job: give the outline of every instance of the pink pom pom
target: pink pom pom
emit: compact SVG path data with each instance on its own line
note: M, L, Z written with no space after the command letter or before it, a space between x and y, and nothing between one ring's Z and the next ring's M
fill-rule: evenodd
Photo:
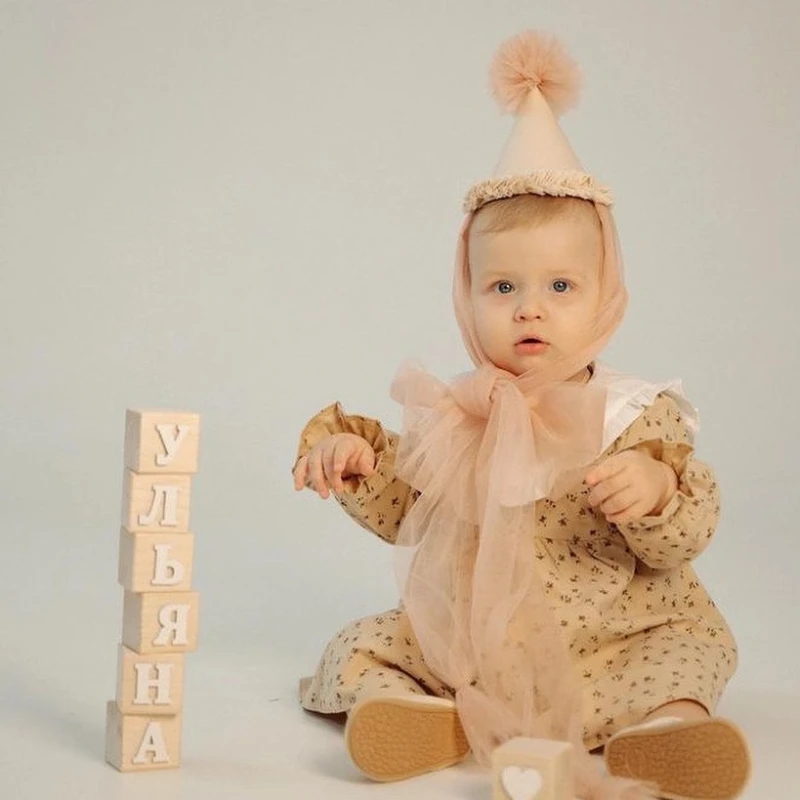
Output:
M538 31L526 31L503 43L497 51L490 69L490 78L493 94L503 110L516 113L521 103L533 87L539 87L555 115L559 116L577 103L580 91L581 75L579 68L556 38Z

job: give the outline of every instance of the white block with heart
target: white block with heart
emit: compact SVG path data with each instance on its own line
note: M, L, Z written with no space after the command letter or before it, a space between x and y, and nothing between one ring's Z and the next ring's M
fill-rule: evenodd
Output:
M492 755L493 787L492 800L574 800L574 746L569 742L517 737L496 748Z

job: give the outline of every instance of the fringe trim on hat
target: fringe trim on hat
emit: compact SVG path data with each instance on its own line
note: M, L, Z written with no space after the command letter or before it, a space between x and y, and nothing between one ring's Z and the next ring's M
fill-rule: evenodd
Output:
M464 199L463 208L466 213L472 213L491 201L524 194L533 194L560 197L571 196L596 202L609 206L615 201L610 189L597 183L591 175L577 171L553 171L547 170L506 177L488 179L474 185L469 191Z

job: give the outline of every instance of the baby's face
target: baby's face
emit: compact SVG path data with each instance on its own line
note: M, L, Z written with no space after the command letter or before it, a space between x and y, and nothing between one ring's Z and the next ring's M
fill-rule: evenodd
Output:
M532 368L574 354L587 345L586 326L592 323L598 310L600 268L603 251L600 227L584 217L565 217L554 219L534 228L523 227L497 233L483 233L477 218L469 240L471 280L470 291L478 337L486 354L496 366L518 375ZM536 336L543 344L521 344L520 339Z

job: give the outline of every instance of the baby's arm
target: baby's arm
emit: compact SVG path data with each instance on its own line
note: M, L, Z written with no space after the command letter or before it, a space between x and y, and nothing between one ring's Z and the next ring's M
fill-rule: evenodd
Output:
M384 428L378 420L358 415L346 415L337 401L318 412L306 425L301 433L296 462L318 442L327 436L338 433L352 433L362 437L369 442L376 454L375 470L369 477L353 476L343 479L344 493L331 492L337 501L349 516L363 527L389 543L395 542L400 524L419 493L394 474L394 466L399 438L398 434Z
M720 512L719 488L712 470L707 464L694 458L691 432L681 417L679 406L669 395L662 393L620 436L608 452L615 453L630 449L640 450L671 467L677 476L677 490L658 515L643 516L638 520L617 525L632 551L646 565L656 569L672 568L696 558L708 545L716 528Z

